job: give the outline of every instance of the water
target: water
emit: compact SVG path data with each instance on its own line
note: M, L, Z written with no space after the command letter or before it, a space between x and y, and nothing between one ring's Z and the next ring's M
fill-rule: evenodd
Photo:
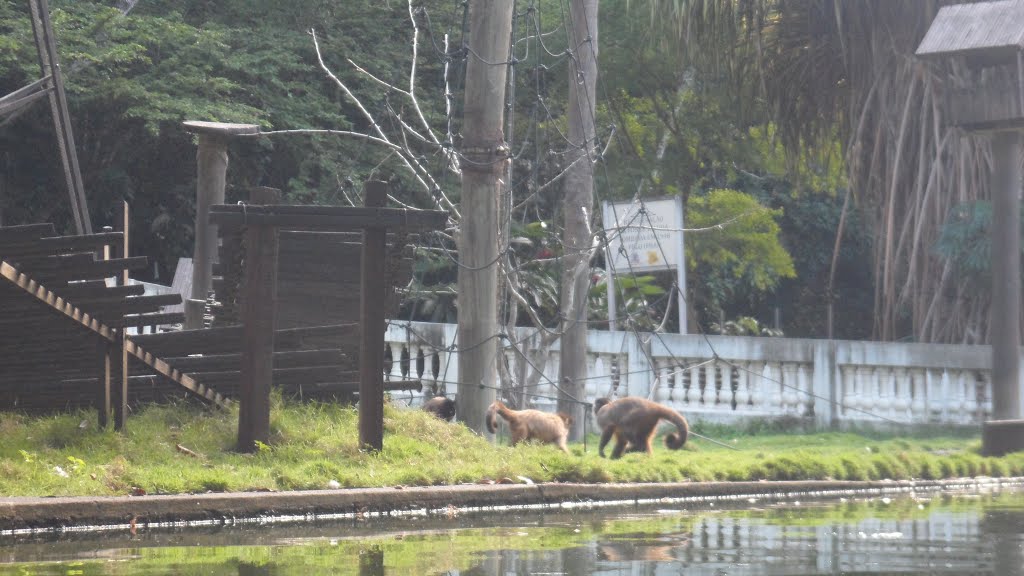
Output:
M354 521L309 525L215 528L96 535L73 532L61 535L0 537L0 575L239 575L489 575L711 575L959 574L1024 575L1024 495L1021 491L974 495L935 495L770 504L753 501L729 508L708 504L660 509L631 507L576 513L484 514L451 517L417 517L386 521Z

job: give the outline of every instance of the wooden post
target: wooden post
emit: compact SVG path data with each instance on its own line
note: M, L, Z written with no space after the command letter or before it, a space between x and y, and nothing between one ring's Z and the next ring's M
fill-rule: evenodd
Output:
M266 444L269 440L270 420L270 395L273 371L274 332L276 319L278 236L277 228L272 225L248 225L244 231L246 257L241 307L242 335L241 382L239 396L238 452L254 452L258 442ZM269 188L260 188L252 190L250 202L254 204L277 203L281 191Z
M111 344L104 339L99 341L100 369L101 373L97 393L98 426L102 429L108 427L111 410L111 379L112 375L111 356ZM102 260L111 260L111 245L103 245ZM113 232L113 227L105 226L102 232Z
M379 227L366 227L363 232L363 243L361 255L360 359L359 433L360 447L380 452L383 447L383 389L385 317L386 229ZM364 191L364 203L366 207L385 207L387 198L387 186L385 182L373 181L366 183Z
M124 337L126 328L119 328L116 333L115 341L109 348L111 355L110 364L111 368L110 372L113 389L114 405L114 411L115 429L121 431L125 429L128 407L128 384L129 380L128 355ZM123 233L123 242L121 248L121 256L127 258L130 253L129 239L130 233L129 218L130 212L128 203L123 201L119 210L119 227ZM127 286L129 278L128 270L126 269L116 275L116 285L121 286Z
M214 204L223 204L228 162L227 146L230 136L259 133L258 125L230 124L195 121L188 121L183 123L188 131L198 134L196 216L194 233L193 278L190 298L185 301L185 329L202 328L205 303L211 286L212 266L217 258L217 227L209 221L209 207Z

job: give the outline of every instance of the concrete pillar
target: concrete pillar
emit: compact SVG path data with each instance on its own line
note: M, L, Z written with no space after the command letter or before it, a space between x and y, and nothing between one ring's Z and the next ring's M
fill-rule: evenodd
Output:
M194 232L193 274L191 293L185 297L185 329L202 328L204 303L211 288L212 265L217 259L217 227L209 222L209 207L214 204L223 204L228 162L227 147L230 136L259 133L259 126L247 124L232 124L198 121L185 121L184 125L187 131L198 134L196 218Z
M992 179L993 218L992 225L992 277L993 284L991 320L992 358L993 420L1021 418L1020 404L1021 400L1019 375L1020 317L1020 213L1021 173L1021 137L1019 133L1008 131L996 133L991 141L994 160Z
M817 428L831 428L837 423L836 385L837 375L835 353L835 342L831 340L815 340L814 345L814 354L811 390L814 395L812 399L815 424Z

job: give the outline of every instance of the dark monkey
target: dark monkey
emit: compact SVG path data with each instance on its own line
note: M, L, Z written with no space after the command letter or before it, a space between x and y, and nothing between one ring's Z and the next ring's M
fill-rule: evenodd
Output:
M427 401L422 405L422 409L445 421L450 421L456 416L456 402L448 398L441 396L437 396Z
M600 457L605 457L604 448L614 435L617 442L611 455L612 459L620 458L624 452L643 452L652 453L651 441L660 420L664 419L676 425L677 432L665 436L665 445L672 450L680 449L686 442L689 430L688 423L682 415L672 409L642 398L632 397L625 397L613 401L606 398L597 399L594 405L597 423L602 432L599 448Z

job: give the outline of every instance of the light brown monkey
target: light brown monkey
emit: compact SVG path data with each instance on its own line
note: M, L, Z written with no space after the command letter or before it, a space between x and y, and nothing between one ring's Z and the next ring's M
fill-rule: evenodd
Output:
M450 421L456 416L456 402L448 398L442 396L438 396L428 400L422 405L422 409L445 421Z
M497 428L496 415L501 415L508 423L511 434L511 445L514 446L520 442L533 439L543 443L556 444L560 449L569 454L567 444L568 428L572 420L570 416L562 413L550 413L532 409L522 410L514 410L507 408L501 401L495 401L489 406L486 417L486 424L489 432L494 433Z
M677 432L665 436L665 444L669 449L676 450L682 447L686 442L689 430L688 423L682 415L672 409L642 398L632 397L624 397L613 401L606 398L596 400L594 406L598 425L602 432L599 447L599 455L605 458L604 449L614 435L616 443L611 455L612 459L620 458L624 452L643 452L652 453L651 441L658 423L662 418L676 425Z

